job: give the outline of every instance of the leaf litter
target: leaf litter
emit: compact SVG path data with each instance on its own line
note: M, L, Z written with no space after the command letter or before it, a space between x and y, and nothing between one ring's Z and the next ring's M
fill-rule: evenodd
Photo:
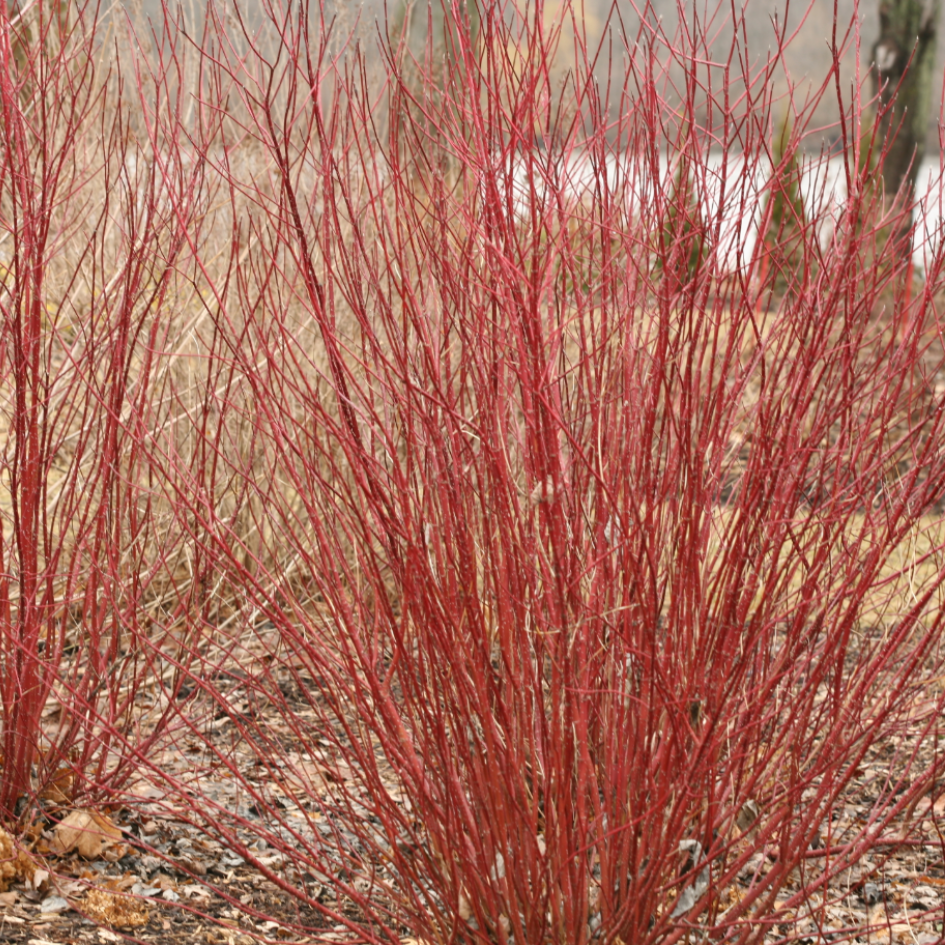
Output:
M172 794L143 781L121 807L69 807L70 790L60 789L38 796L21 839L0 831L0 935L11 945L36 941L114 941L102 933L153 943L216 942L245 945L253 941L354 941L354 933L287 895L271 878L276 874L290 884L305 884L309 894L358 923L361 915L355 903L343 901L329 875L306 875L298 862L266 841L280 825L269 823L257 801L247 796L245 785L266 782L267 803L276 803L281 821L313 836L320 829L349 844L367 877L357 889L382 899L392 891L383 858L373 862L356 835L319 820L315 806L304 807L306 791L328 799L337 786L355 794L359 776L349 765L338 765L315 742L302 744L287 731L281 715L259 708L253 723L285 748L283 754L260 766L258 747L233 738L229 718L213 729L212 738L234 745L227 759L242 772L238 780L223 768L211 773L194 765L194 755L206 745L180 743L167 750L160 766L203 802L239 817L239 841L249 858L195 822L192 805L175 805ZM945 836L940 831L945 808L945 792L920 799L880 844L846 871L832 878L824 892L788 909L787 904L802 885L798 875L780 891L771 924L757 941L812 943L841 942L927 945L944 940L945 878ZM809 852L804 883L810 887L830 854L866 824L879 787L889 779L894 760L916 753L919 764L937 748L914 740L879 746L862 762L841 804L834 807ZM691 864L691 879L665 903L674 916L699 926L705 918L688 915L708 887L712 867L697 840L682 838L678 847ZM720 924L773 862L776 855L757 852L732 884L718 893L717 920ZM744 805L736 820L736 832L747 835L763 812L753 799ZM406 807L404 795L391 771L387 793ZM601 920L593 912L588 918L592 935ZM503 861L492 866L497 873L515 867ZM370 819L370 799L364 798L363 818ZM387 765L378 746L377 765Z

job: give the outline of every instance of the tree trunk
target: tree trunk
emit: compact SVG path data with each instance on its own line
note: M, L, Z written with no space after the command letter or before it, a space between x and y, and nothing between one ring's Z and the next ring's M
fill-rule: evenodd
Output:
M887 198L891 200L902 191L904 199L912 201L920 163L924 157L929 118L936 43L936 29L939 12L939 0L881 0L879 9L881 34L873 49L873 73L879 100L879 143L888 149L882 172Z

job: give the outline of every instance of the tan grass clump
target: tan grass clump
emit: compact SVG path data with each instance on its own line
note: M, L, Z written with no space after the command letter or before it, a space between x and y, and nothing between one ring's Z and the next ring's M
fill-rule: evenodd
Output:
M150 913L139 900L113 893L103 889L93 889L87 894L84 904L84 911L87 917L98 923L114 928L127 929L146 925L149 920Z

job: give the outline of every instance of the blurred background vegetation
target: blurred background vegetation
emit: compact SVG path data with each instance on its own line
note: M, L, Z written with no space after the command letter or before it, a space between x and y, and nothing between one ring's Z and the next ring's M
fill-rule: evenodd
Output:
M839 25L837 44L844 43L843 29L854 18L854 0L816 0L810 7L805 3L788 3L783 0L750 0L745 6L739 30L746 40L749 57L761 64L775 46L776 32L786 29L788 35L798 31L785 56L787 70L780 69L774 86L783 96L791 86L800 100L809 86L819 84L831 67L835 7ZM846 97L858 81L872 95L873 81L870 71L881 32L881 12L894 21L890 32L903 47L909 45L907 37L930 21L941 34L942 5L932 0L863 0L858 10L861 28L858 69L854 37L848 37L848 49L843 59L840 83ZM358 20L364 40L369 42L386 23L392 30L408 18L412 48L420 55L430 24L435 32L445 36L443 8L439 2L392 0L387 5L381 0L325 0L324 9L346 27ZM648 4L617 0L616 8L628 34L635 34L642 13L672 36L678 20L677 0L652 0ZM930 100L924 121L929 154L939 149L938 126L942 103L942 77L945 66L945 44L938 42L926 67L930 77ZM703 29L720 51L727 49L732 32L730 3L686 2L690 15L697 10ZM589 40L595 41L613 27L616 43L619 25L608 14L611 0L584 0L584 20L574 25L586 31ZM160 18L161 0L124 0L117 8L142 25L150 18ZM196 31L207 3L186 0L179 6L188 28ZM240 0L249 27L258 28L263 21L261 0ZM836 100L831 96L820 105L814 124L832 125L837 119ZM547 0L546 17L551 21L560 3ZM721 85L721 69L716 70L715 80ZM828 144L836 132L827 130ZM614 56L619 69L621 56Z

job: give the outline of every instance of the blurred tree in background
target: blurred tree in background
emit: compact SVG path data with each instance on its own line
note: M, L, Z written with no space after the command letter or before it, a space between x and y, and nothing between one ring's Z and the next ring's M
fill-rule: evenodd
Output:
M940 11L939 0L881 0L879 8L881 33L872 50L873 73L879 100L879 140L888 142L888 154L883 166L883 179L886 193L891 199L905 185L910 198L914 192L920 163L924 157L936 54L936 29Z

